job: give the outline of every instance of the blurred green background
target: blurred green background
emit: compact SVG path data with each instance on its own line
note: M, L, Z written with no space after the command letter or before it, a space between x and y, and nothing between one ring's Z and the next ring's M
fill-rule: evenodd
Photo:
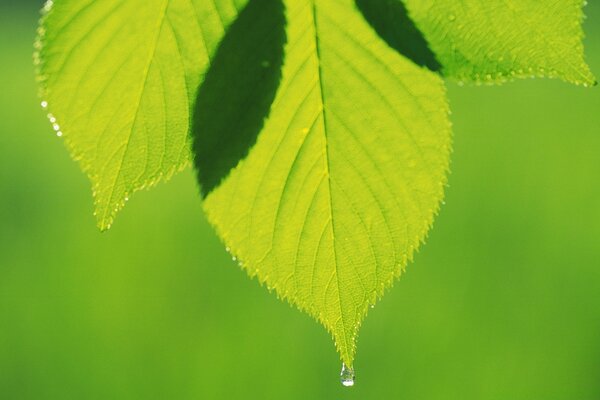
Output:
M232 262L202 215L200 199L191 170L156 189L136 195L108 233L100 234L95 228L89 184L49 126L37 100L31 62L32 46L39 5L32 1L0 0L0 399L268 399L531 399L598 400L600 391L600 87L586 89L551 80L522 81L499 87L449 87L456 138L452 172L445 205L427 242L408 271L365 320L359 340L356 387L344 390L338 380L340 364L328 334L314 321L279 300L249 278ZM600 76L600 3L593 1L587 8L587 55L593 70Z

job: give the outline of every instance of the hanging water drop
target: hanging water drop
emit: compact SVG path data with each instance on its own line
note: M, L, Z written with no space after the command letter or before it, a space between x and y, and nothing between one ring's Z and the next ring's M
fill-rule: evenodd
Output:
M44 109L46 109L48 106L48 102L46 101L42 101L41 103L41 107Z
M353 368L346 366L344 362L342 365L342 369L340 375L340 380L343 386L347 387L351 387L354 385L355 381L355 373Z

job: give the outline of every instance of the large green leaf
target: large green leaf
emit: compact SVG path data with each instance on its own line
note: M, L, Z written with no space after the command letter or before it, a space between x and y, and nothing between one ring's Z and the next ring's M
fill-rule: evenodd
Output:
M317 319L331 332L344 364L353 365L357 330L368 309L399 274L427 234L443 195L451 143L448 110L443 83L437 75L416 65L386 45L356 10L353 0L286 0L287 42L281 83L269 116L252 150L206 198L204 209L231 251L250 274Z
M189 132L192 107L197 89L211 57L226 29L247 0L62 0L55 3L48 2L40 30L38 62L43 89L43 105L48 108L49 117L59 135L64 137L71 152L92 181L97 219L101 230L110 227L114 215L133 192L167 178L189 163Z
M427 39L446 75L461 80L474 80L480 82L497 82L519 77L557 77L576 84L589 85L594 84L595 80L584 60L582 20L584 0L404 0L410 14ZM402 0L388 0L398 2Z

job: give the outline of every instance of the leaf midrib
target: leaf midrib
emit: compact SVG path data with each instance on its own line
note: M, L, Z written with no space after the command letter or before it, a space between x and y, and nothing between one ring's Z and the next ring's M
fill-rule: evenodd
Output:
M323 79L323 74L321 62L321 52L319 34L318 35L317 9L316 0L312 0L312 12L315 42L315 52L317 60L319 89L323 120L322 124L325 148L324 154L325 158L325 174L327 178L329 197L328 195L329 205L329 211L331 223L332 245L334 256L334 273L336 276L338 299L338 306L340 310L340 316L342 323L345 354L342 358L346 362L352 359L346 350L349 348L342 304L342 298L340 289L341 285L338 270L338 257L336 245L336 238L335 219L333 213L333 198L332 183L330 163L330 154L327 130L327 114L325 105L326 103L324 94Z
M116 185L122 173L123 168L122 167L128 152L134 127L138 117L141 106L141 100L146 87L150 69L154 60L160 37L162 33L162 29L165 21L170 0L163 0L162 8L157 23L157 27L152 44L150 48L148 60L144 69L142 82L140 86L139 93L136 97L137 99L136 110L127 137L123 154L120 158L120 163L111 188L108 204L111 205L114 199ZM101 229L104 230L111 224L106 222L111 219L111 211L109 207L105 207L104 214L102 220Z

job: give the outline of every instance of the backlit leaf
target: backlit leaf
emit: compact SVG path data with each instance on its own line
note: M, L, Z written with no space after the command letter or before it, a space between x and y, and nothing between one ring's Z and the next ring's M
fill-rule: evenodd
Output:
M497 82L519 77L557 77L576 84L593 85L595 80L584 60L582 20L585 0L404 0L411 16L426 38L443 67L445 75L461 80Z
M450 128L443 81L435 74L416 65L386 45L366 22L350 0L287 0L287 42L281 83L269 117L253 148L224 181L206 196L205 211L230 249L247 271L285 298L317 319L332 333L343 362L353 364L357 330L368 309L400 273L427 234L442 198L449 160Z
M92 181L97 221L101 229L109 228L115 214L133 192L165 179L189 164L189 134L191 111L197 89L211 57L227 27L247 0L61 0L54 3L48 2L40 30L38 62L43 89L43 105L47 107L50 119L59 135L64 137L69 149Z

